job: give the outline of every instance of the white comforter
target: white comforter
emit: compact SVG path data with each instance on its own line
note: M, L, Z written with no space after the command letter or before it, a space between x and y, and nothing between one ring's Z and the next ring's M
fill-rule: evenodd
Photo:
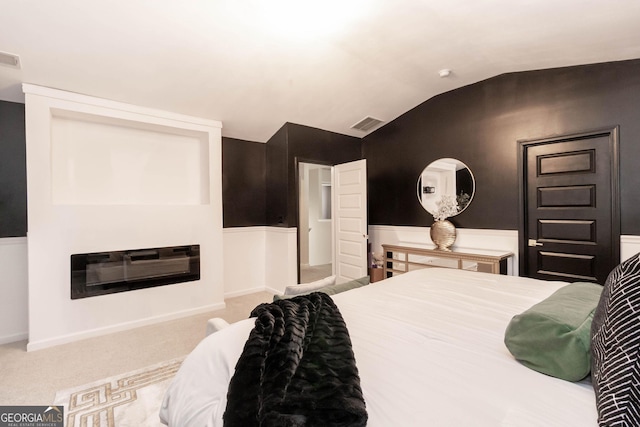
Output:
M426 269L412 272L333 296L348 326L359 371L371 427L408 426L562 426L597 426L594 391L588 382L572 383L540 374L521 365L513 359L503 343L504 331L512 316L525 310L563 286L564 282L544 282L531 279L447 269ZM249 319L232 325L206 338L187 358L166 394L160 413L161 419L171 426L222 426L222 417L226 404L226 389L246 339L253 326L253 320Z

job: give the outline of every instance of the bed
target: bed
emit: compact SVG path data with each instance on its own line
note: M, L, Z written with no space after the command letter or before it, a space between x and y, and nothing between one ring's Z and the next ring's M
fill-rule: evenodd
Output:
M349 330L368 414L368 427L407 426L596 426L598 418L593 387L588 377L580 381L568 381L543 374L527 367L515 359L505 345L505 331L512 318L552 295L568 283L441 268L431 268L411 272L332 296ZM222 426L229 383L246 340L255 323L255 319L245 319L206 337L187 358L166 393L160 412L161 420L170 426Z

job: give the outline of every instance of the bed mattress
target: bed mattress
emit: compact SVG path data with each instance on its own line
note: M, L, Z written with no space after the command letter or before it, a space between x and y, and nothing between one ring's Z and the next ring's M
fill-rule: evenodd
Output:
M503 343L505 329L512 317L547 297L566 283L449 269L434 268L415 271L332 296L349 328L371 427L406 426L597 426L597 416L593 388L588 381L573 383L548 376L526 368L514 359ZM253 320L246 319L205 338L187 358L166 394L160 413L161 419L171 426L221 426L226 403L226 390L237 360L253 325Z

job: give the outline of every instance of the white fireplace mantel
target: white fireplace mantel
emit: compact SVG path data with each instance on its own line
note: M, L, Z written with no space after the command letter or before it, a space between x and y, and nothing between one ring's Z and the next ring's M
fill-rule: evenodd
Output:
M28 220L28 262L29 350L224 307L224 293L222 264L221 127L220 122L165 112L48 88L25 84ZM200 244L201 280L76 300L70 299L70 258L71 254L193 244Z

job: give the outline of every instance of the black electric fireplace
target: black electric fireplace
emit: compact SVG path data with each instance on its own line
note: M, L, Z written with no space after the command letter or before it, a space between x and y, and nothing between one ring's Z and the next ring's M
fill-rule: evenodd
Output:
M77 299L106 294L198 280L200 279L200 266L199 245L179 246L78 254L71 255L71 299Z

